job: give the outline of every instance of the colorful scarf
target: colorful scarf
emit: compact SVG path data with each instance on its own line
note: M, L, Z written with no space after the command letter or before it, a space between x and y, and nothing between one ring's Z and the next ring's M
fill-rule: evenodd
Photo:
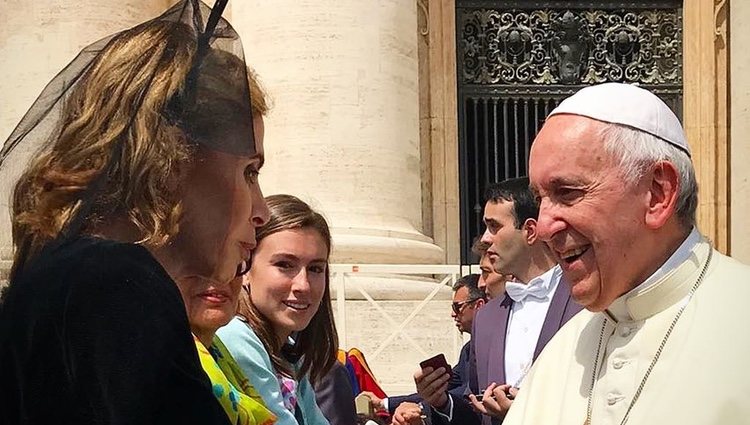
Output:
M214 337L212 345L208 350L194 335L194 339L202 366L211 381L214 394L226 412L232 424L245 425L271 425L275 423L277 418L266 408L260 396L252 386L222 342L218 337Z
M283 375L284 374L277 374L277 380L278 380L282 397L285 408L294 414L296 410L297 402L297 382L293 379Z

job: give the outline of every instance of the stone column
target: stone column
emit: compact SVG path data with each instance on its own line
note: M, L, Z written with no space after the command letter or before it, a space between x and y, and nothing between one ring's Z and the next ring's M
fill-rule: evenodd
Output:
M430 126L430 142L432 161L433 224L435 242L445 250L447 263L457 265L460 261L460 224L459 167L457 85L455 0L424 0L428 5L429 38L428 59L429 63L428 67L430 98L429 114Z
M445 262L445 254L423 231L423 204L421 184L420 131L418 44L418 5L416 0L245 0L230 2L233 24L242 37L248 64L256 70L272 98L274 106L266 121L265 147L267 162L261 173L261 184L266 194L283 192L297 195L325 214L331 226L334 239L333 263L438 264ZM438 288L433 278L384 272L370 273L354 269L345 278L338 272L332 285L341 348L359 347L368 357L368 362L387 392L414 391L411 376L419 361L442 351L454 362L457 335L450 320L450 289L446 286ZM400 334L399 326L411 317Z
M684 52L683 56L684 106L683 122L691 150L700 192L697 214L698 227L713 243L716 248L724 253L729 253L730 187L728 122L728 95L727 28L728 6L727 1L701 0L684 1L683 16Z
M747 48L750 42L750 31L743 27L750 21L750 3L742 0L732 0L730 4L730 27L729 31L730 43L730 85L731 89L730 108L731 114L730 121L731 125L730 134L731 204L731 232L730 239L732 256L745 263L750 263L750 227L747 222L747 213L750 209L750 170L746 165L745 160L750 157L750 143L747 138L750 133L750 52Z
M91 0L83 2L74 2L63 0L49 0L42 2L19 0L3 0L0 4L0 14L3 18L3 23L0 27L0 58L0 92L3 100L0 104L0 142L4 141L50 79L66 65L85 46L113 32L123 29L160 14L173 1L167 0ZM11 256L11 243L9 216L7 209L10 190L13 183L4 171L0 176L0 257L2 261L0 269L7 270Z
M266 121L266 148L267 164L261 174L261 183L267 193L291 193L311 202L327 216L334 235L334 263L443 263L443 251L422 233L422 209L420 178L418 64L417 59L417 3L413 0L386 0L372 1L350 0L248 0L231 3L233 24L242 36L248 64L255 68L273 98L274 107Z

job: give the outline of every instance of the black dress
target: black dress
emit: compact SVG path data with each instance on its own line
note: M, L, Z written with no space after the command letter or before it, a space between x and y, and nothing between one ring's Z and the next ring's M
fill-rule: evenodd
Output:
M213 395L210 382L201 367L190 331L185 308L176 284L144 247L92 238L81 238L54 250L43 251L30 269L19 276L8 288L0 306L0 425L107 424L159 425L168 424L228 424L227 416Z

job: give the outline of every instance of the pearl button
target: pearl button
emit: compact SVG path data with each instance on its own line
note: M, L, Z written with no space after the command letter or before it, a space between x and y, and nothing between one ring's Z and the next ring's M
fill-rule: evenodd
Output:
M618 369L618 370L622 368L625 362L624 361L620 359L617 359L613 361L613 365L614 369Z
M620 333L622 337L628 337L633 331L633 329L632 328L627 326L623 326Z

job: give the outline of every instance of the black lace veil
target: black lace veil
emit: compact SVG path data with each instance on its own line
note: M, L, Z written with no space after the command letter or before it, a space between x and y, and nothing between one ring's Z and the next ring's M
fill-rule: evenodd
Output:
M0 167L6 186L16 182L31 158L48 148L60 136L63 113L67 99L108 44L119 35L155 21L178 22L190 28L198 42L194 62L180 91L169 100L162 114L169 122L179 127L190 141L214 150L234 155L249 156L255 154L251 97L243 49L239 36L227 20L221 17L228 0L217 0L212 8L197 0L181 0L161 15L138 26L108 36L86 47L61 71L50 81L10 135L0 150ZM67 221L52 244L60 243L79 234L92 210L92 205L118 155L114 153L101 173L81 192L77 210ZM122 150L130 129L128 125L122 132L112 150ZM225 67L227 60L205 60L210 55L238 62L243 66ZM170 61L170 50L165 48L159 60ZM17 246L16 258L25 259L23 246ZM232 78L232 84L220 84L228 78ZM110 102L118 102L117 96L113 93ZM134 125L134 112L129 125ZM212 96L203 96L208 91L212 92ZM137 102L143 102L142 94Z

